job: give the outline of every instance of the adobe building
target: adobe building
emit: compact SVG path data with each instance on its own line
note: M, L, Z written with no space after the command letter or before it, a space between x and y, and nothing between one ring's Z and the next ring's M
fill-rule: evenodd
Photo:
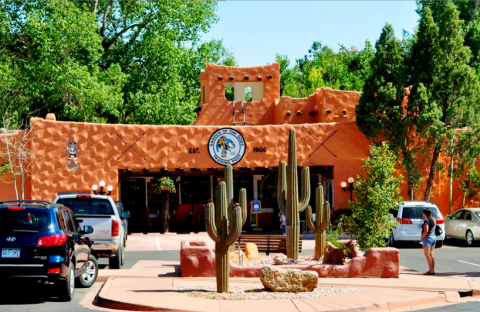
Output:
M217 179L222 178L225 164L232 164L234 168L234 184L236 197L240 188L247 188L247 201L257 200L261 201L262 212L259 216L259 226L264 230L279 230L279 211L276 198L278 165L280 160L287 160L288 130L296 130L298 166L309 166L312 189L319 183L324 186L326 199L335 210L348 207L350 193L342 189L341 182L362 173L361 160L367 157L370 143L355 125L355 108L361 93L320 88L307 98L294 99L280 96L279 64L244 68L221 66L210 64L200 74L202 106L198 109L196 122L191 126L171 126L100 124L57 121L52 113L45 118L31 118L33 130L32 147L38 157L32 177L26 181L26 198L52 201L59 192L91 191L93 185L103 181L113 186L112 198L122 201L125 210L131 211L130 232L159 231L161 226L161 211L164 200L168 200L170 209L170 231L204 231L205 202L213 198ZM431 198L439 207L444 215L448 215L448 179L437 174ZM153 193L156 179L167 175L174 180L177 192L166 195ZM12 184L1 184L0 200L16 198ZM454 183L454 210L460 208L463 196ZM408 197L405 182L402 187L404 199ZM244 229L249 229L255 218L250 216L251 222L247 222ZM311 205L315 206L315 194L312 190Z

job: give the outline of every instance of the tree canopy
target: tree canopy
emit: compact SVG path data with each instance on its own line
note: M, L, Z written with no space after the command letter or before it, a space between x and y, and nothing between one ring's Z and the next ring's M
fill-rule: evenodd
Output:
M222 41L201 42L200 37L215 20L216 1L124 1L102 0L80 1L1 1L0 6L0 87L0 110L15 112L22 121L32 116L45 116L48 112L55 113L60 120L119 123L172 124L191 124L195 119L194 108L199 104L199 69L204 67L206 55L213 62L235 65L233 57L222 45Z

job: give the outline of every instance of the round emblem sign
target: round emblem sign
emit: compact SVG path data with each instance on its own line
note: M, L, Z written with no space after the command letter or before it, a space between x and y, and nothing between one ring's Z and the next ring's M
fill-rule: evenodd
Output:
M229 128L223 128L225 129L220 129L213 133L209 140L208 147L209 153L212 159L217 163L225 166L228 165L233 165L239 162L243 157L245 153L246 146L245 141L241 133L236 130Z

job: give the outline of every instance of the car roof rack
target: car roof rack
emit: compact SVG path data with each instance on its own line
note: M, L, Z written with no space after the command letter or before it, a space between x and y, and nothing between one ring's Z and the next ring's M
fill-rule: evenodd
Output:
M3 200L5 201L0 201L0 204L11 203L38 203L48 205L52 204L52 203L47 201L41 200Z

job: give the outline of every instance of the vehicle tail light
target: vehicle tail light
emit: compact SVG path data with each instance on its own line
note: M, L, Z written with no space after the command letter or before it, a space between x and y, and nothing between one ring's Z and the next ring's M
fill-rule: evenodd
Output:
M412 224L412 220L411 219L407 219L399 218L398 221L400 224Z
M8 207L9 210L24 210L25 208L26 207L13 206L12 207Z
M83 195L76 195L76 198L91 198L91 195L81 194Z
M119 236L119 222L115 220L112 220L112 236Z
M52 274L56 274L60 273L60 268L49 268L47 272Z
M436 224L443 224L446 222L442 219L436 219L435 222L436 220Z
M43 237L40 238L37 243L37 247L48 247L57 246L61 245L65 243L67 239L66 235L62 234L54 234L56 235L51 235Z

